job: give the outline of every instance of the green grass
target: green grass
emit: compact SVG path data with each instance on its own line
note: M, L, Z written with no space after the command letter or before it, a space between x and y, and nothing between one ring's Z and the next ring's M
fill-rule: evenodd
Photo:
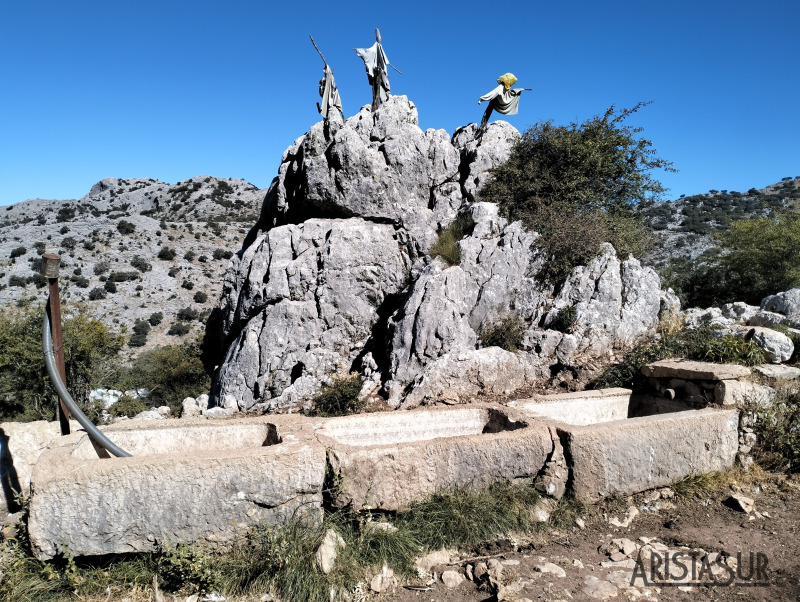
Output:
M728 479L726 473L712 473L695 475L691 475L672 485L671 488L679 498L707 498L722 490L728 484Z
M467 214L461 214L446 228L441 231L436 242L428 252L431 257L440 257L450 265L460 265L461 253L458 242L471 233L475 223L471 215Z

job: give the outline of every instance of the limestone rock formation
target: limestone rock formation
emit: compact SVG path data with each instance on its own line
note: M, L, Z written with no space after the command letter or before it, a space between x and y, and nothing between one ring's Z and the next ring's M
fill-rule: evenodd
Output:
M298 403L331 375L348 371L369 340L383 304L404 289L408 282L413 256L404 232L389 225L354 219L312 219L302 224L281 226L263 233L235 260L226 275L222 303L223 336L232 339L211 393L218 405L227 396L233 396L242 410L261 402L269 409Z
M336 374L357 371L367 378L362 394L380 394L394 407L408 408L437 401L464 402L478 395L511 393L533 380L578 368L588 358L607 357L615 349L632 346L655 332L664 298L657 274L633 258L619 259L610 244L587 266L577 268L558 292L539 275L545 260L535 249L537 234L500 216L496 205L475 200L491 169L506 159L519 134L508 122L492 122L480 140L475 138L475 123L458 129L451 138L444 130L420 130L416 106L405 97L396 95L374 113L367 106L340 126L315 125L285 152L277 175L266 195L259 220L227 271L218 319L223 354L212 385L211 406L275 409L302 405ZM459 216L473 225L457 244L461 259L456 266L428 254L439 233ZM486 345L486 333L506 318L516 321L524 334L516 352ZM556 330L557 316L566 307L576 316L572 328Z

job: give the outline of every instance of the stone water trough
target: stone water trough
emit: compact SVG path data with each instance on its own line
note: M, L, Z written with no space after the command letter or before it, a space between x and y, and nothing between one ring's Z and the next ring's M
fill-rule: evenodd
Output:
M734 408L697 410L674 400L632 396L628 389L612 389L518 400L507 405L474 404L323 419L291 415L221 420L199 419L113 425L105 431L113 441L134 455L130 458L115 458L99 452L83 432L57 439L41 456L32 473L29 530L34 551L39 558L50 558L67 548L75 555L141 552L180 542L226 545L256 523L282 524L298 513L320 517L325 502L334 507L399 511L439 490L460 486L480 486L503 481L527 480L555 498L570 490L578 499L588 501L669 485L689 475L720 470L732 465L737 451L738 411Z
M322 515L322 488L326 470L325 449L310 436L301 436L302 427L290 420L276 421L259 418L227 421L170 421L166 424L125 424L123 429L108 428L106 435L135 456L130 458L101 457L83 431L57 440L40 458L32 474L29 528L33 550L39 558L51 558L66 547L74 556L153 551L161 544L200 542L216 545L230 543L235 537L257 523L283 524L297 512Z
M569 487L576 498L586 502L594 502L606 497L630 494L672 484L690 475L720 471L733 465L739 445L739 412L734 408L707 408L696 410L681 402L646 396L633 396L628 389L608 389L565 394L512 402L513 407L552 425L558 434L569 471Z

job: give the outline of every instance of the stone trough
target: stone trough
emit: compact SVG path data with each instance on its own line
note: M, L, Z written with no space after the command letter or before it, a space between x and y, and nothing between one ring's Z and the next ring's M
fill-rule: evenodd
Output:
M738 410L734 407L697 409L675 400L632 396L628 389L612 389L517 400L506 406L474 404L321 419L292 415L222 420L198 419L113 425L105 431L112 440L135 456L131 458L108 457L96 448L82 431L56 440L41 456L32 473L29 529L34 551L41 558L50 558L67 548L75 555L141 552L180 542L226 545L256 523L283 524L298 513L321 516L324 500L332 507L400 511L442 489L524 480L556 498L571 490L578 499L588 501L669 485L689 475L720 470L733 465L738 443Z
M326 445L333 478L333 504L340 507L347 506L355 509L374 508L390 511L404 510L414 501L423 499L439 490L460 486L481 486L496 482L536 477L553 450L554 444L547 426L525 418L518 412L505 408L472 406L401 412L372 414L334 419L318 423L316 433L320 442Z
M125 429L107 429L107 434L114 442L140 454L130 458L100 457L84 432L61 438L42 455L32 475L29 529L33 550L39 558L50 558L67 548L74 556L153 551L163 544L190 542L225 545L257 523L282 524L297 513L321 514L325 464L325 449L312 438L298 435L301 429L288 420L283 426L259 418L219 422L175 423L136 429L136 424L127 424Z
M594 502L606 497L631 494L672 484L690 475L719 471L732 466L738 449L738 411L732 408L695 410L683 403L655 397L633 396L627 389L610 389L599 391L587 391L512 402L515 407L525 413L550 422L557 431L569 471L569 487L576 498L586 502Z

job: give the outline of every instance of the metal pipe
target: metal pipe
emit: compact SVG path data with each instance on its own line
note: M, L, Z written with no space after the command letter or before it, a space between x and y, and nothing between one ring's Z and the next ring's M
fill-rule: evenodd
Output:
M50 320L50 303L46 305L42 337L45 363L50 378L59 396L67 406L72 415L87 432L92 440L113 455L119 457L132 457L129 453L120 448L104 435L85 415L73 399L61 379L57 369L53 347Z

